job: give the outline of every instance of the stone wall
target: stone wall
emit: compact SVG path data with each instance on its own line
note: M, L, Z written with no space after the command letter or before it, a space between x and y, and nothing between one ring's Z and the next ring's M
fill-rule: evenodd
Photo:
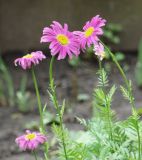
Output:
M110 22L114 22L122 24L123 28L123 32L121 35L121 42L119 46L117 46L121 49L130 50L136 50L139 40L142 36L142 0L0 0L0 50L3 52L11 50L27 50L33 48L40 48L46 45L39 44L41 34L44 26L48 26L53 20L57 20L61 22L65 22L69 24L71 30L76 29L80 29L86 20L90 19L93 15L99 14Z

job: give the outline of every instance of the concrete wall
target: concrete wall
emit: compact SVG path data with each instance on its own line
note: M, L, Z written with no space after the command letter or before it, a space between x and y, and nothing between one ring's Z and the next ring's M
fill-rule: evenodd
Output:
M31 48L39 48L46 45L39 44L41 34L44 26L48 26L53 20L57 20L61 22L65 22L69 23L71 30L76 29L80 29L86 20L90 19L93 15L99 14L105 18L110 22L114 22L122 24L123 28L124 28L123 32L121 36L121 43L118 48L132 50L136 49L140 38L142 37L142 0L0 0L0 50L3 52L10 50L27 50Z

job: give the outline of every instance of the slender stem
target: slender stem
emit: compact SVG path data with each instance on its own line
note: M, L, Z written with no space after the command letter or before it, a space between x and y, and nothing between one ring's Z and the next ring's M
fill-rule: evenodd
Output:
M33 153L35 160L38 160L37 156L35 151L33 151Z
M134 97L132 92L132 88L131 90L129 82L122 68L118 62L115 56L105 44L101 41L100 41L110 55L112 59L118 68L120 72L120 73L122 76L126 85L131 97L131 101L132 111L135 107L134 98L132 97Z
M122 68L118 62L114 55L106 45L101 41L100 42L102 43L106 50L109 54L118 68L120 72L120 73L122 76L127 87L130 97L130 101L132 112L132 114L134 110L135 112L136 108L134 98L132 91L132 89L128 80ZM136 126L138 141L138 146L139 158L137 159L141 160L141 143L140 132L138 123L137 114L136 117Z
M45 129L43 121L43 116L42 105L40 96L38 87L37 80L35 75L34 68L32 68L32 75L35 88L37 99L38 103L38 107L40 116L40 127L42 131L43 134L45 131Z
M38 107L40 116L40 128L42 133L46 135L46 131L43 120L43 112L41 100L38 87L37 80L35 75L34 68L32 68L32 75L35 88L37 99L38 103ZM45 159L48 160L48 149L49 147L47 142L46 141L44 146L45 150Z
M111 141L113 139L112 128L111 122L111 118L110 115L111 117L110 112L110 103L108 101L106 94L105 95L105 106L107 109L107 113L109 128L109 134ZM102 67L102 63L99 59L99 67L101 74L102 80L103 78ZM103 85L102 89L106 88L105 87L104 81L103 80Z
M68 160L66 148L66 146L64 134L63 120L62 117L59 105L56 94L54 82L53 75L53 64L55 57L54 59L54 55L51 59L49 71L50 85L51 92L53 96L53 99L55 107L57 111L57 113L59 117L60 124L62 135L62 143L65 156L66 160Z

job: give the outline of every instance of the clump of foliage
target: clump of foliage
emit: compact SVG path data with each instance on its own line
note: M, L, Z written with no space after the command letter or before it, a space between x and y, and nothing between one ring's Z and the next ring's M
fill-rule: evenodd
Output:
M23 76L23 78L21 80L19 89L16 92L14 85L13 79L9 69L2 58L1 56L0 58L0 72L1 76L0 83L0 103L2 106L6 106L6 105L11 107L11 106L13 107L17 105L19 110L19 111L23 112L27 112L32 104L30 93L26 91L27 84L27 80L26 76ZM7 85L4 85L5 84Z
M77 118L80 123L84 126L85 131L73 132L69 133L66 139L67 145L68 156L70 160L78 159L79 160L110 160L108 159L115 160L138 160L140 155L139 154L139 140L138 135L142 130L142 123L139 118L135 109L132 110L132 115L127 119L123 121L117 121L114 113L111 109L111 105L113 98L113 96L116 91L115 85L109 88L109 83L108 79L107 74L103 68L98 71L99 78L98 76L98 87L94 89L93 98L93 102L94 116L90 120L86 120ZM121 89L125 98L131 102L131 99L128 91L121 86ZM62 150L60 150L60 154L63 155ZM59 135L60 133L58 130L57 134ZM63 157L60 159L64 159Z
M112 23L108 23L108 24L104 29L104 35L103 35L106 40L112 42L110 43L119 44L120 43L120 39L119 35L122 31L122 26L120 24Z
M0 85L1 83L0 88L0 94L3 100L1 101L4 101L4 104L8 104L7 103L11 106L14 106L15 104L15 94L13 82L11 75L9 71L1 57L0 58L0 66L1 78ZM6 86L5 84L5 88L3 85L5 81Z

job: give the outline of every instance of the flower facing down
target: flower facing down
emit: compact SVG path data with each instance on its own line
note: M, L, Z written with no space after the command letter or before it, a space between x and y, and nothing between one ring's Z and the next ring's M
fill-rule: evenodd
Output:
M102 61L105 56L104 46L100 43L99 43L94 46L94 50L95 54L99 57L100 61L101 59Z
M17 138L16 139L15 141L19 147L21 149L25 151L26 150L35 150L39 145L44 143L44 141L45 143L47 139L46 136L38 132L32 132L28 130L27 130L25 135L23 135Z
M80 31L74 31L74 34L79 36L79 38L81 42L81 48L83 51L86 47L86 46L90 47L91 45L96 43L99 39L98 40L98 36L102 35L103 33L102 27L105 26L106 22L106 20L101 18L99 15L96 16L91 19L91 21L87 21L84 27L83 26L83 30L82 32Z
M32 54L28 54L20 58L18 58L14 61L15 65L15 66L19 65L24 69L28 69L32 67L32 65L36 65L40 63L38 62L41 61L46 58L44 54L43 55L42 51L38 51L34 52L30 53Z
M71 57L72 59L72 55L78 56L80 52L80 44L76 35L75 35L71 32L68 29L68 25L66 24L65 23L63 27L59 22L53 21L50 28L49 27L45 27L43 30L43 34L41 38L41 43L49 42L50 43L49 47L51 50L51 55L53 56L58 54L58 60L63 59L68 55L70 59Z

